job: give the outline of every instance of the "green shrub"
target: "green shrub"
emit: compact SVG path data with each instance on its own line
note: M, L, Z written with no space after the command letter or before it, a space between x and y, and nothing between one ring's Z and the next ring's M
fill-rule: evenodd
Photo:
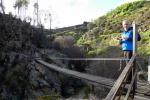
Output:
M86 56L89 57L94 57L96 54L95 50L91 51L89 51Z
M139 43L138 51L140 55L150 55L150 30L145 32L140 33L141 35L141 41Z
M76 33L72 31L69 32L65 34L71 36L74 36L78 33Z
M60 96L56 95L47 95L45 96L41 96L36 99L38 100L60 100Z

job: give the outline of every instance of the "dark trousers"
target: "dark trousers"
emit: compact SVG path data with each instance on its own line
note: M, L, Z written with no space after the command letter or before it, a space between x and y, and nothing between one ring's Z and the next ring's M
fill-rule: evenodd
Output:
M130 59L132 56L132 51L124 51L124 57L128 59ZM130 60L126 60L126 65L129 61Z
M125 58L130 59L132 56L132 51L124 51L124 56ZM131 82L132 78L132 70L129 75L127 80L130 82ZM130 60L126 60L126 66L127 64L129 61Z

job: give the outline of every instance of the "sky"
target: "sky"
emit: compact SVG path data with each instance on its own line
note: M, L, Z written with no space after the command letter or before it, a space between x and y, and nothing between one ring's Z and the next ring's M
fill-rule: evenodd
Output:
M81 24L85 21L91 21L105 14L109 11L124 3L129 2L134 0L38 0L39 3L39 9L41 21L45 28L49 28L50 24L50 21L48 20L44 20L44 17L45 13L49 13L50 12L52 16L52 24L51 22L52 28L58 28L70 26L74 25ZM15 1L16 0L4 0L4 4L6 13L12 12L13 16L14 15L17 13L15 9L13 8ZM26 14L26 16L30 16L32 18L34 17L33 13L34 9L33 6L34 4L37 0L29 0L29 5Z

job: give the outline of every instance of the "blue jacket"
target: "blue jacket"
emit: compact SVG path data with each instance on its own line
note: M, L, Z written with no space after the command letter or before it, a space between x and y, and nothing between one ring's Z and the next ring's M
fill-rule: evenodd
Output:
M123 38L124 36L128 38L125 40L121 40L120 43L122 46L122 50L125 51L132 51L133 49L133 41L132 43L133 37L133 28L131 27L126 31L124 31L121 35ZM142 40L141 39L140 35L138 33L137 35L138 41Z

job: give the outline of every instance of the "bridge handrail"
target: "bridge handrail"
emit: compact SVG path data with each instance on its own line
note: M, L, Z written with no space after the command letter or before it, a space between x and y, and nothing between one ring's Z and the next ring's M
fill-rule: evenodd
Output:
M91 60L89 61L95 60L93 61L99 60L97 61L104 60L110 61L119 60L117 61L121 60L125 60L123 61L129 60L130 60L130 59L122 57L114 58L75 58L61 57L50 56L46 54L45 55L45 51L41 52L43 51L38 51L38 53L42 54L40 55L48 56L50 59L55 60L85 60L86 61Z
M121 86L124 82L124 81L130 72L133 67L134 66L132 66L136 57L136 54L134 54L124 69L117 80L116 81L114 85L106 97L105 100L114 100L117 94L121 87Z
M123 58L65 58L55 57L51 57L51 59L58 60L92 60L90 61L95 60L93 61L98 60L98 61L101 60L110 60L108 61L115 60L129 60L131 59Z

